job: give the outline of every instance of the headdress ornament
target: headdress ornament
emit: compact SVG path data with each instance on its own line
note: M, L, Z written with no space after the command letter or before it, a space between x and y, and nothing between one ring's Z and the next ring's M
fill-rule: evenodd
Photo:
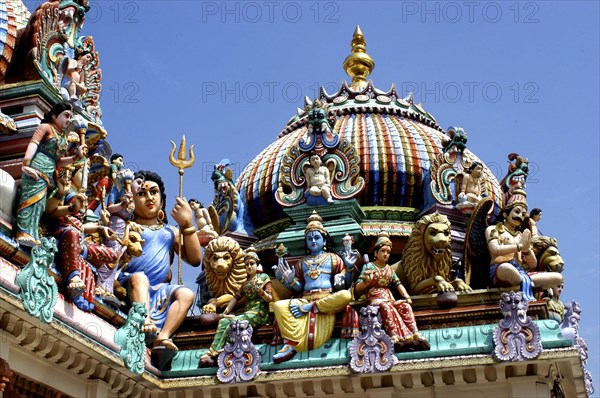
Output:
M385 232L387 231L383 231L379 233L378 238L376 242L374 250L376 251L380 249L381 247L386 246L392 247L392 243L389 237L389 233Z
M256 249L253 245L252 245L247 248L246 248L244 252L246 257L250 256L258 261L259 259Z
M257 266L257 271L258 273L262 273L264 271L262 265L260 264L260 260L255 247L251 245L244 251L245 255L245 257L250 257L256 260L258 265Z
M322 234L327 234L327 232L324 227L322 223L322 218L318 215L316 211L314 211L308 219L308 223L304 233L305 237L309 232L314 231L318 231Z
M505 209L511 209L518 205L523 206L526 210L528 206L526 201L526 197L527 195L525 191L519 188L518 188L514 190L513 191L506 204Z

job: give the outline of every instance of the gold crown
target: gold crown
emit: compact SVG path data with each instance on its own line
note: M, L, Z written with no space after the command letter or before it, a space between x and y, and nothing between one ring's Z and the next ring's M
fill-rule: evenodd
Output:
M306 235L311 231L315 231L315 230L320 232L323 234L327 234L327 232L324 227L322 223L322 219L317 213L314 209L313 212L309 218L307 219L308 223L304 233L306 237Z

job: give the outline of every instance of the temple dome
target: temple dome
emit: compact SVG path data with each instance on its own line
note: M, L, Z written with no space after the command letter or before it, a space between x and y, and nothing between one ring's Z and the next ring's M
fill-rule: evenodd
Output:
M26 26L30 15L29 11L21 0L0 0L0 81L2 81L12 59L17 39L18 30Z
M364 77L371 72L363 69L359 78L354 77L350 85L343 81L340 91L331 95L321 88L319 101L327 106L334 132L355 146L360 162L360 174L364 179L364 189L355 197L361 206L389 206L422 209L426 206L430 169L435 157L442 152L443 144L446 134L432 115L423 109L422 104L413 104L412 93L401 99L394 86L387 92L376 89L371 82L364 81ZM283 158L288 148L299 143L308 129L308 117L311 101L306 99L305 108L297 113L286 125L275 141L257 155L242 172L238 180L237 186L256 229L286 216L274 196L279 186L279 177ZM487 195L492 197L497 205L501 205L502 191L496 177L484 164L485 188ZM474 161L484 162L466 149L464 154ZM349 55L344 64L345 70L349 70ZM364 63L364 53L357 61ZM357 40L355 31L353 50Z

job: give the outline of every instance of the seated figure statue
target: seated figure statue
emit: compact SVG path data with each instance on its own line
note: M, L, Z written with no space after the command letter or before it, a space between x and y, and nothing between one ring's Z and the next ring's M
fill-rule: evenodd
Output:
M527 229L521 232L520 227L527 213L526 193L522 190L516 189L498 216L496 224L489 227L485 230L485 235L489 252L491 256L490 276L489 287L507 287L520 285L524 299L534 300L533 287L544 290L561 283L563 276L558 272L541 272L529 275L525 269L535 269L537 265L536 257L531 247L531 231Z
M481 182L483 174L483 166L481 162L475 160L462 174L462 180L458 194L456 208L460 210L473 209L482 198Z
M374 250L374 260L364 266L355 286L355 294L357 298L364 293L368 301L369 305L378 306L384 329L391 339L397 352L411 350L429 350L431 345L422 337L417 328L415 317L411 306L412 300L396 274L388 262L392 249L392 241L385 235L381 235L376 242ZM394 287L401 296L401 300L395 300L389 287Z
M238 292L234 296L220 316L215 337L207 353L200 358L200 367L216 366L216 358L223 349L227 341L227 329L234 320L247 320L253 328L262 325L267 324L269 320L269 312L268 303L272 301L271 284L269 276L263 273L260 265L259 258L253 245L245 251L245 266L247 275L247 279ZM230 315L236 305L242 298L246 298L246 304L242 314L236 316Z
M328 168L324 166L319 155L313 154L310 158L310 164L303 167L303 169L306 179L308 191L308 195L315 197L323 197L327 203L333 203L333 200L331 192L331 174Z
M357 258L354 253L344 254L344 259L333 253L325 251L329 236L316 212L312 213L304 233L306 248L309 254L305 255L296 267L291 267L283 258L275 268L275 276L289 289L301 294L300 298L277 301L274 306L274 312L285 346L272 358L276 364L291 359L298 352L304 352L321 347L331 338L335 324L335 314L344 311L351 298L349 288L352 282L354 267Z
M181 251L183 259L194 267L201 263L201 249L196 229L193 225L192 211L187 201L181 197L177 197L175 205L170 214L176 222L179 228L166 224L166 196L164 184L159 174L148 171L139 171L135 177L144 180L143 184L133 197L135 222L142 227L143 249L141 256L134 258L123 268L118 280L121 286L126 286L131 303L142 303L149 312L143 326L143 332L150 334L158 333L152 348L178 350L171 337L184 320L194 301L194 293L183 285L171 284L172 273L171 266L173 255L177 248L180 234L182 235L183 246Z
M72 177L73 168L69 166L58 170L56 181L57 188L48 198L45 210L46 221L50 232L57 238L59 249L56 264L64 279L67 292L74 304L83 311L92 311L94 307L94 293L95 279L90 264L98 268L117 261L119 252L105 245L90 242L83 239L86 234L101 232L106 239L116 239L117 235L109 228L93 222L84 224L84 213L86 198L85 194L79 193L77 188L81 169L76 170L76 178Z

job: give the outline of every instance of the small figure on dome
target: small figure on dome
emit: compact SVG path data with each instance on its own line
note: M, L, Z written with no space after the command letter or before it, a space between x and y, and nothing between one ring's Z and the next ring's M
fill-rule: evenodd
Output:
M465 209L474 208L482 198L482 188L481 188L483 173L483 166L481 162L475 160L462 174L462 181L458 195L458 201L456 208L460 210Z
M194 266L199 266L201 259L201 249L193 222L192 210L185 198L177 197L175 206L170 213L180 227L175 228L167 224L165 215L166 199L165 187L161 177L157 174L149 171L139 171L135 177L144 180L143 184L133 198L135 222L143 227L142 237L145 241L141 256L132 259L122 271L117 280L123 286L128 286L128 291L131 302L143 303L149 311L143 327L144 333L158 333L153 348L161 347L173 350L178 350L170 338L181 324L194 300L194 293L184 286L171 284L171 263L180 233L183 237L182 255L185 261Z
M345 254L343 258L335 254L327 251L327 243L331 247L329 236L322 223L322 218L314 211L304 232L307 253L295 267L290 266L283 258L274 268L276 278L287 288L301 294L301 298L277 301L274 305L274 312L285 346L272 358L276 364L292 359L297 352L304 352L321 347L331 338L335 324L335 314L344 311L351 299L349 288L352 282L357 256Z
M208 352L201 357L200 362L200 367L210 367L216 365L216 358L223 349L227 341L227 330L230 324L235 320L247 320L254 329L258 326L267 324L269 320L269 312L268 303L272 301L271 284L269 276L263 273L259 258L253 246L245 250L245 265L247 276L247 280L229 303L223 312L219 321L214 339ZM244 298L246 299L246 304L242 314L236 316L230 315L237 303Z
M21 189L17 214L17 226L16 239L21 245L32 246L39 243L38 225L45 209L48 192L48 188L54 189L55 187L53 175L57 167L64 167L85 156L86 148L85 143L79 146L76 155L68 156L67 128L73 114L71 105L66 103L57 103L45 116L33 135L28 145L23 159Z
M86 68L94 59L93 53L87 50L83 50L78 52L76 59L67 59L64 74L64 78L69 79L63 82L63 87L66 91L65 100L73 102L78 101L87 93L86 80Z
M322 197L328 203L333 203L334 201L331 194L331 174L329 168L323 165L321 157L317 153L310 156L309 163L303 166L303 171L305 175L307 183L307 195L314 197Z
M537 265L536 257L531 247L531 231L527 229L521 232L519 228L527 214L526 193L520 189L514 189L506 205L499 214L495 225L488 227L485 231L487 246L491 256L491 262L489 278L490 287L508 287L518 285L523 293L523 299L534 300L533 287L544 290L559 283L562 279L562 274L554 272L543 272L528 274L526 269L535 269Z
M365 265L355 285L355 296L359 297L365 293L369 305L379 306L379 310L385 331L390 337L397 352L409 350L429 350L430 346L426 339L422 337L418 331L415 319L411 305L412 301L406 290L392 268L388 263L392 248L392 243L386 234L381 234L376 243L374 250L374 260ZM390 286L396 289L403 299L395 300L390 290Z

